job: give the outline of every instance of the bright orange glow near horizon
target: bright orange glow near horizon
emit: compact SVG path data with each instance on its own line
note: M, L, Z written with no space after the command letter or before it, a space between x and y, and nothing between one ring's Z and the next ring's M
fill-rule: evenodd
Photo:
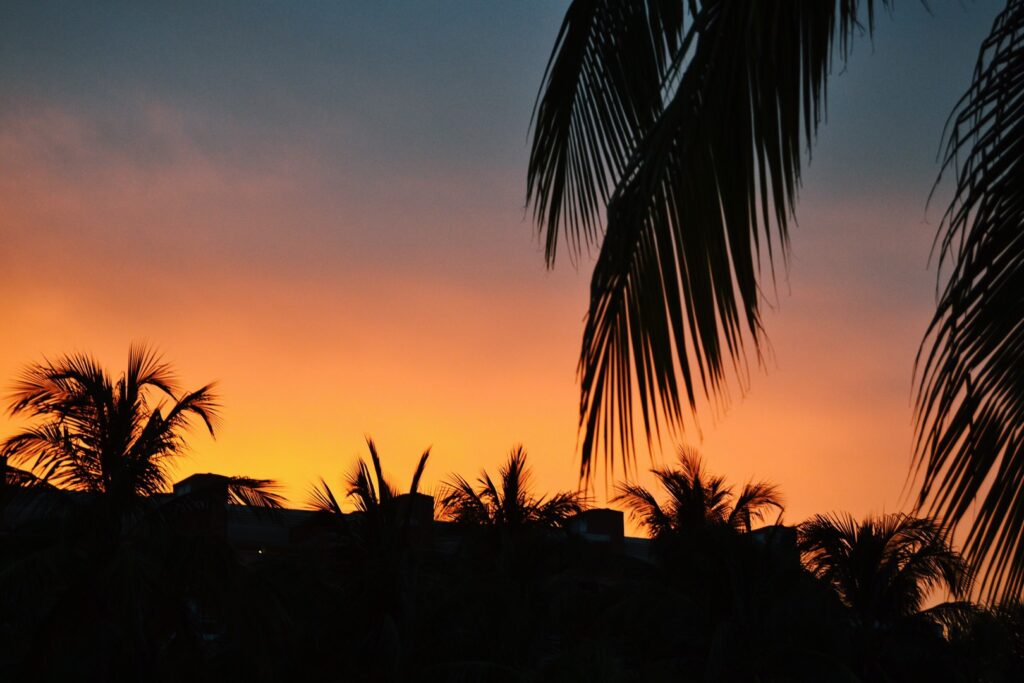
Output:
M197 431L176 476L209 471L279 479L292 505L303 506L310 486L322 476L338 488L372 435L394 483L405 488L421 450L433 448L424 483L431 490L450 473L496 472L514 443L526 446L540 492L575 488L578 482L576 367L591 261L585 256L576 271L566 257L547 272L524 199L529 112L561 10L535 5L486 11L520 13L512 23L487 19L488 30L510 32L497 43L498 82L472 66L487 53L494 36L469 37L460 66L452 66L440 38L424 38L417 52L362 80L356 56L316 90L274 61L253 82L283 108L257 121L261 107L211 106L219 80L201 87L107 84L83 104L60 88L11 87L0 117L0 387L7 388L26 364L75 351L93 353L112 374L122 371L130 341L149 340L177 369L187 389L216 379L224 407L216 441ZM924 209L942 123L973 62L959 53L923 72L912 60L918 45L964 29L954 17L936 21L933 32L893 38L908 25L879 29L877 55L859 54L834 85L829 119L804 180L788 275L782 274L765 321L771 348L765 368L752 371L750 390L718 415L706 404L684 438L703 451L709 468L736 485L760 477L779 484L788 505L784 519L793 524L816 512L848 511L856 515L905 509L914 492L904 486L911 462L913 357L934 306L935 272L925 266L939 211ZM912 72L934 113L926 126L910 131L905 104L861 100L861 90L907 79ZM609 483L600 475L592 487L596 504L604 504ZM18 428L4 415L0 438ZM668 442L654 461L672 461ZM988 18L971 15L979 36ZM322 92L352 94L337 104Z

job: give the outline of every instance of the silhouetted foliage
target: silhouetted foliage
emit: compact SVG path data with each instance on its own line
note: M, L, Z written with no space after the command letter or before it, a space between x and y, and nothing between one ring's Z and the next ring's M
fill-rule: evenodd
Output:
M169 488L170 464L187 451L186 432L198 419L213 436L218 406L212 383L193 391L180 391L171 367L152 350L140 345L130 347L127 370L115 380L90 356L79 354L28 366L17 383L10 400L10 414L31 417L36 422L3 442L0 452L14 464L27 463L40 479L61 489L98 494L105 526L116 536L126 520ZM226 479L228 494L237 502L271 508L281 507L282 499L274 490L274 482L241 477Z
M778 254L785 258L803 160L817 133L834 58L847 59L856 33L873 33L875 5L892 6L887 0L642 1L576 0L569 5L550 57L535 106L526 193L552 265L563 233L574 255L598 246L580 357L581 475L589 477L595 454L635 462L635 412L640 413L648 447L665 427L679 431L700 394L723 399L730 364L742 385L747 380L747 344L760 352L764 335L761 324L762 266L767 261L773 278ZM918 354L916 466L924 472L919 501L948 524L959 524L979 495L983 501L971 525L966 554L983 570L979 586L991 596L1019 596L1024 587L1024 495L1017 483L1024 468L1024 391L1019 378L1024 352L1024 212L1020 189L1024 186L1024 0L1007 0L981 47L972 83L954 111L942 170L955 174L955 189L939 233L941 297Z
M355 680L402 680L417 659L420 624L421 561L428 545L425 538L432 520L432 501L419 499L420 481L430 455L429 448L419 457L407 494L402 494L387 480L375 443L367 437L370 462L360 459L346 479L346 497L354 502L354 510L346 513L329 485L322 479L312 492L311 507L332 522L334 543L326 568L327 600L336 601L337 609L349 614L351 620L337 628L339 638L357 645L344 660ZM428 520L417 518L417 504L424 504L428 513Z
M1024 188L1024 111L1019 104L1024 94L1024 1L1008 0L982 46L972 84L955 109L944 166L955 174L955 192L940 229L941 261L951 271L918 356L920 379L916 409L918 424L917 458L923 473L920 501L948 524L964 519L975 500L981 498L965 544L967 557L983 570L979 586L991 597L1001 595L1019 597L1024 589L1024 540L1019 532L1024 523L1024 494L1017 483L1024 472L1024 384L1020 380L1024 354Z
M937 590L944 590L957 599L969 593L971 575L967 563L950 544L947 531L931 520L900 514L891 514L858 522L848 515L816 516L799 527L799 547L806 565L813 574L833 587L849 610L856 626L858 668L867 680L903 680L912 675L922 676L922 680L936 679L940 670L925 674L931 666L938 666L944 649L942 636L947 630L959 628L972 618L975 607L963 602L945 602L924 610L925 599Z
M532 490L532 473L526 462L527 454L521 445L513 448L506 463L499 470L498 485L485 470L478 479L476 488L461 475L454 475L442 486L441 517L462 524L494 527L511 532L530 527L553 529L564 527L567 521L584 509L584 496L578 492L559 492L549 497L535 494Z
M669 498L661 504L655 494L640 485L624 483L617 486L618 495L612 501L624 503L634 519L638 521L656 538L717 526L730 528L739 531L751 531L752 520L762 520L770 509L782 510L781 496L776 486L766 482L747 483L736 497L726 485L723 477L709 475L704 468L702 457L694 448L684 446L679 449L678 468L655 468L651 470Z
M8 440L5 452L40 469L41 477L3 465L4 494L25 515L4 517L0 530L0 657L16 680L279 680L298 676L350 681L463 680L502 681L592 680L817 681L1015 680L1024 665L1019 606L986 608L959 601L923 608L930 592L943 586L958 598L968 593L970 573L940 525L899 514L857 524L849 517L816 517L795 530L783 526L751 527L783 504L776 486L752 481L737 491L706 471L696 450L681 448L677 467L653 470L665 498L635 484L620 484L617 499L652 533L654 553L630 554L622 543L598 544L571 530L586 502L579 492L535 493L524 448L514 447L495 480L484 471L475 486L455 475L444 486L435 524L433 499L418 492L430 451L419 457L406 494L388 482L374 442L346 480L350 512L322 479L298 536L276 555L246 554L228 540L226 509L276 510L283 502L271 481L209 474L194 475L166 494L168 462L183 451L185 421L168 422L185 408L153 355L133 350L129 371L116 382L83 360L35 367L35 385L22 381L18 406L43 422ZM279 524L277 517L254 514L246 524ZM205 392L204 420L209 425L213 398ZM171 407L147 397L149 384Z
M34 422L3 442L2 453L13 462L29 464L34 472L4 478L17 489L10 502L18 504L19 515L5 515L0 557L0 623L13 631L12 647L4 653L5 668L18 680L94 680L205 679L210 672L234 670L256 680L267 680L247 663L256 661L249 649L259 642L266 657L274 657L272 630L280 619L266 616L270 590L260 595L248 592L252 575L209 522L195 526L195 519L212 519L230 503L275 510L284 503L272 480L204 475L214 485L176 496L168 494L171 463L188 449L184 434L198 419L212 434L217 407L211 384L190 393L178 390L170 367L144 346L131 347L126 373L114 380L88 355L74 355L30 366L21 377L11 398L11 413L29 417ZM218 631L208 632L200 616L215 613ZM262 637L256 638L254 625L272 624Z
M873 0L766 0L760 3L695 0L629 2L578 0L570 4L549 61L534 114L526 193L545 238L548 264L553 263L560 233L564 232L575 252L600 242L580 358L582 473L589 474L595 452L612 458L617 450L628 465L634 456L634 395L638 396L648 444L663 424L681 428L686 404L693 411L698 392L721 395L727 366L734 363L744 377L746 339L758 349L762 339L759 276L762 259L774 266L776 244L784 255L801 173L803 150L813 142L826 99L826 85L836 53L845 60L856 32L873 27Z
M799 527L799 547L807 566L815 575L831 584L860 621L867 624L889 624L921 613L925 598L935 589L944 589L959 599L967 594L970 584L970 572L964 559L951 547L946 531L930 520L899 514L890 514L878 518L870 517L859 523L848 515L816 516Z

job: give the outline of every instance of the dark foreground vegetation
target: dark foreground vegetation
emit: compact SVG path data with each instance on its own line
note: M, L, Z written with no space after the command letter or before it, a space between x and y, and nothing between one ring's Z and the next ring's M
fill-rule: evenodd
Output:
M86 356L30 367L16 387L11 411L31 418L31 425L3 443L0 544L0 661L3 680L170 681L632 681L1024 681L1024 610L1017 604L989 608L961 600L971 592L971 570L933 521L898 514L858 521L841 515L816 517L795 528L770 523L781 510L780 493L768 483L751 483L737 491L706 471L697 453L683 449L676 467L656 470L657 490L623 484L616 500L651 532L651 540L626 539L593 526L587 520L614 521L619 513L586 509L586 500L574 491L541 496L532 488L525 450L514 449L496 477L483 473L476 482L452 475L433 498L417 490L431 454L423 453L405 494L387 480L374 443L338 492L320 481L305 511L286 510L271 481L198 474L170 488L168 466L183 449L190 420L214 429L217 405L211 386L190 393L177 388L169 368L145 349L135 348L125 373L115 381ZM954 601L935 604L928 596L944 594Z

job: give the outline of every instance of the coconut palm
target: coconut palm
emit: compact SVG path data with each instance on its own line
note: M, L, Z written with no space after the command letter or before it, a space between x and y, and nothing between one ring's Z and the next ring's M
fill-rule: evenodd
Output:
M532 492L532 473L526 462L528 453L518 444L510 452L506 463L499 468L498 484L484 470L478 479L476 487L460 475L453 475L445 484L441 503L442 515L449 520L464 524L491 527L514 532L529 527L560 528L571 518L583 510L585 502L580 492L559 492L551 496L538 496Z
M651 470L669 498L661 504L653 492L637 484L618 484L618 494L612 501L624 503L634 519L638 521L656 538L676 533L713 527L725 527L740 531L750 531L754 520L762 520L770 509L783 510L781 496L776 486L763 481L747 483L735 498L731 487L727 486L723 477L708 474L704 467L702 457L695 449L684 446L679 449L678 468L655 468Z
M16 464L27 464L38 478L60 488L96 494L109 514L109 521L118 529L126 515L169 488L172 462L187 452L186 432L198 421L213 435L218 406L212 383L190 392L179 390L172 368L154 351L143 345L133 345L129 350L127 370L115 380L91 356L74 354L28 366L15 385L10 404L11 415L28 417L34 423L2 442L0 453ZM231 501L270 508L281 508L282 500L271 481L240 477L226 477L224 482Z
M798 529L799 546L805 566L818 577L832 586L860 623L868 625L889 625L920 613L929 595L936 590L944 590L957 599L969 592L971 575L966 561L951 545L946 531L932 520L899 514L870 517L860 522L848 515L814 516ZM939 609L931 614L937 617L944 613Z
M589 475L595 453L631 464L635 456L634 412L640 413L648 446L665 426L677 431L701 394L722 398L729 365L744 383L748 348L761 349L761 266L785 257L804 155L816 138L834 55L845 61L857 33L872 33L875 9L894 5L888 0L770 0L755 2L718 0L576 0L569 5L550 58L535 108L526 188L551 266L563 237L574 256L598 246L579 364L582 475ZM920 497L946 524L959 522L974 499L983 497L966 545L969 559L990 562L982 583L992 592L1021 593L1024 581L1024 495L1016 484L1024 467L1024 385L1017 379L1024 352L1024 232L1024 143L1024 0L1008 0L981 47L973 82L954 111L943 168L955 176L955 191L939 231L941 273L950 273L919 353L917 462L924 475Z

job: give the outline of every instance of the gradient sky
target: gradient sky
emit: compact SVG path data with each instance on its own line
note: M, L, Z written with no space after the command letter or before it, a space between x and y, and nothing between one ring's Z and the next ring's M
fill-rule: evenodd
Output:
M130 341L148 339L172 359L188 387L219 380L225 418L216 440L199 434L177 474L211 471L277 478L296 505L320 475L339 484L372 434L395 481L405 487L419 452L434 446L425 481L432 488L449 473L496 469L514 442L527 446L540 489L574 488L578 469L576 365L591 261L547 271L524 201L530 111L565 4L557 2L410 2L105 3L5 2L0 9L0 379L6 387L26 363L72 351L92 352L113 370L122 369ZM700 430L686 435L733 482L768 477L783 489L790 523L821 511L880 512L904 508L912 431L912 364L935 301L936 272L927 259L943 204L926 205L945 119L970 77L979 46L1001 2L940 0L930 13L912 1L879 18L874 42L859 40L851 62L831 82L828 119L804 176L790 263L766 320L772 356L726 411L703 410ZM0 437L18 427L0 417ZM605 498L604 478L595 483L596 500Z

